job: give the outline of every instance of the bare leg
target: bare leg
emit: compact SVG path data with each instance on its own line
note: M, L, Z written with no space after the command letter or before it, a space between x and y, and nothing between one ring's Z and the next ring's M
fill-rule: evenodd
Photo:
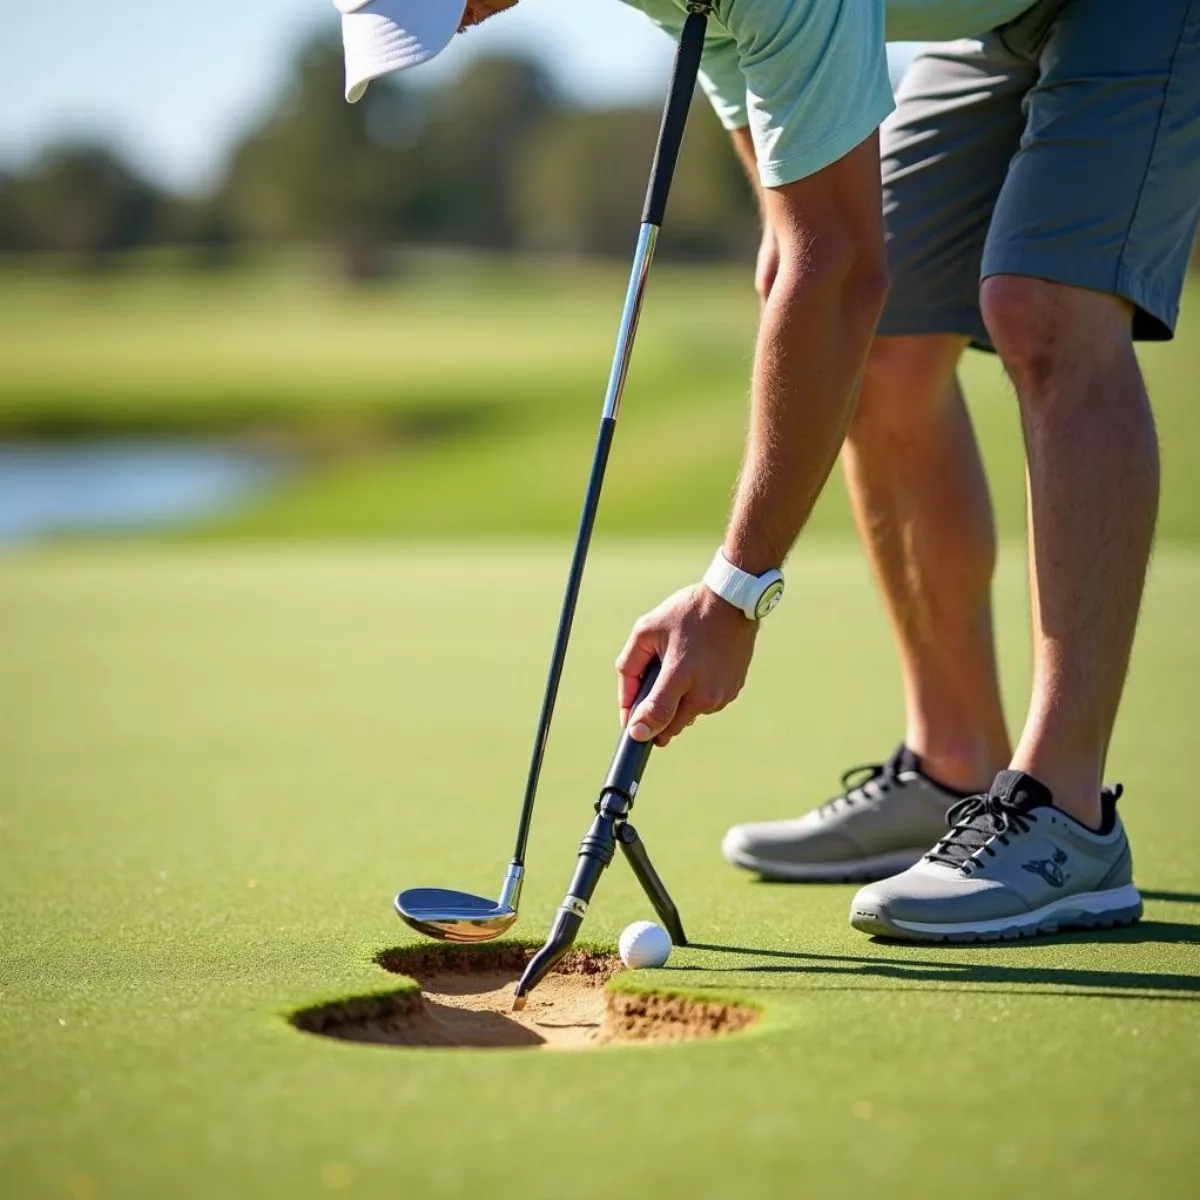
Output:
M907 708L907 742L934 778L962 790L984 790L1011 756L1002 710L994 650L990 589L996 554L996 538L986 480L971 424L954 372L965 341L953 336L877 338L871 351L858 409L845 444L843 464L859 529L885 602L899 651Z
M1152 413L1131 341L1129 305L1112 296L1019 276L989 277L981 291L985 320L1019 395L1028 463L1034 662L1033 694L1027 721L1012 763L1048 784L1059 806L1086 824L1099 825L1101 780L1132 647L1157 512L1159 488L1158 448Z

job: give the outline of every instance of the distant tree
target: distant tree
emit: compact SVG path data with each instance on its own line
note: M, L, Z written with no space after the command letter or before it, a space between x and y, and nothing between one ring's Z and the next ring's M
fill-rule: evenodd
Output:
M393 76L374 82L357 106L343 102L344 66L340 38L328 32L303 45L284 88L232 151L223 179L211 196L185 197L162 194L104 146L75 144L52 147L23 174L0 175L0 251L49 250L91 266L118 250L158 240L190 248L191 262L221 263L239 243L315 243L335 247L346 275L359 281L381 274L392 260L388 249L397 242L443 243L503 250L521 247L577 255L626 256L642 202L659 118L657 107L592 110L565 108L542 67L526 59L478 58L447 86L417 90ZM677 175L660 250L669 256L704 257L750 252L758 235L752 195L729 148L727 136L704 105L696 104Z
M222 198L218 195L170 196L164 203L160 219L161 239L166 243L187 251L184 261L190 265L201 267L216 267L230 264L236 250L237 237L233 221Z
M322 34L302 49L292 79L262 122L244 138L234 151L220 196L237 236L253 240L317 240L338 246L348 275L361 279L379 273L384 264L384 248L420 209L422 171L417 143L423 120L421 99L390 79L375 82L357 106L343 102L344 72L340 41Z
M15 200L17 181L13 175L0 171L0 252L11 252L25 249L17 222Z
M544 123L525 142L516 176L514 205L519 217L521 243L531 248L580 255L627 255L643 202L660 115L655 110L639 108L571 111ZM752 193L729 145L727 136L710 112L697 105L690 125L671 193L669 215L660 245L665 255L711 257L746 249L756 243L757 223Z
M663 254L684 257L710 258L751 255L757 247L761 230L753 190L732 148L729 135L720 124L709 105L695 101L669 202L669 217L664 226L661 247Z
M527 248L581 256L616 256L628 252L643 201L657 123L654 112L641 108L573 111L546 122L530 136L522 148L515 177L514 206L520 225L520 240Z
M513 205L524 163L522 149L562 107L545 71L531 60L486 57L470 64L456 82L432 95L425 134L423 167L426 171L427 232L440 239L491 248L511 247L517 242L519 219Z
M43 153L23 178L11 181L4 188L5 223L10 227L9 238L25 249L54 252L83 267L97 266L112 252L152 242L156 237L165 196L115 155L107 146L73 143L54 146Z
M322 35L303 48L291 81L263 119L236 148L220 195L238 236L247 239L309 240L337 245L349 276L367 278L383 269L389 242L419 240L502 248L513 245L517 234L511 200L520 145L557 104L544 71L529 62L500 59L474 61L452 86L432 93L416 92L391 77L374 82L357 106L342 102L344 61L338 39Z

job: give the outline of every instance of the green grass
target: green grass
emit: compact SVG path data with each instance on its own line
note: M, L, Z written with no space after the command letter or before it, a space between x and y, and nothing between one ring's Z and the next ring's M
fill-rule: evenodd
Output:
M574 528L625 286L624 265L545 264L505 260L415 259L397 282L365 291L347 291L298 261L214 274L182 274L148 268L82 283L28 265L0 270L0 435L166 432L280 436L309 448L316 465L247 510L200 532L220 539L563 533ZM748 267L686 268L661 266L651 283L600 527L619 535L714 534L722 526L741 451L756 314ZM1200 300L1200 286L1192 284L1178 342L1142 351L1164 443L1164 496L1159 533L1163 542L1200 540L1200 417L1195 398L1200 342L1190 311ZM1019 536L1023 526L1023 463L1015 401L993 357L970 354L963 375L992 478L1001 532ZM816 533L845 533L852 525L840 480L828 489L809 527Z
M388 908L395 886L426 881L488 890L497 886L509 846L565 558L563 546L445 544L405 548L93 548L8 557L0 565L0 1188L13 1198L417 1196L922 1196L955 1188L980 1196L1194 1196L1200 1054L1200 831L1192 777L1200 556L1179 548L1159 552L1113 759L1147 900L1147 921L1135 930L978 949L899 947L865 940L845 924L851 888L756 885L721 863L718 840L730 821L791 813L828 794L840 768L890 749L898 736L899 698L884 627L858 554L848 543L813 541L797 564L805 579L767 632L744 699L650 763L638 823L697 940L727 948L683 951L645 982L743 997L766 1006L760 1029L722 1042L577 1055L405 1051L320 1041L289 1028L286 1013L326 997L391 989L371 956L408 938ZM559 900L615 735L610 662L632 615L698 570L706 542L602 546L590 573L535 827L521 936L537 938ZM1007 692L1016 717L1027 681L1021 563L1008 554L997 587ZM620 864L604 879L585 931L605 944L648 907Z

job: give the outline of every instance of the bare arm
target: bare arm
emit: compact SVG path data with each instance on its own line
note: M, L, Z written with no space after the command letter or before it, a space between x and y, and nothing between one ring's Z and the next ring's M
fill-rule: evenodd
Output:
M856 401L861 372L886 291L877 136L872 137L815 176L779 188L761 189L764 218L774 231L779 244L779 268L764 304L755 358L750 425L746 452L724 545L727 558L742 569L757 574L782 564L804 525L836 459ZM618 662L623 716L627 716L642 672L655 655L665 664L654 692L633 715L635 736L664 744L700 715L724 708L742 690L758 626L700 584L678 593L638 622Z
M763 214L779 241L779 271L764 308L758 340L752 389L752 414L746 455L725 544L726 555L743 570L758 573L782 564L800 532L834 464L853 411L864 361L886 292L878 143L876 135L818 175L778 189L763 189Z

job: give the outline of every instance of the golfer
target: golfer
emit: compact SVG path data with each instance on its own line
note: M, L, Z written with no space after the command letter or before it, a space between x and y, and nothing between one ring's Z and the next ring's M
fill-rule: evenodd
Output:
M1159 497L1155 423L1132 343L1171 338L1200 207L1200 0L714 0L701 81L758 189L764 230L756 278L762 305L745 457L724 542L704 577L639 620L618 660L622 705L636 737L665 744L742 691L760 625L782 596L782 568L843 446L844 467L861 535L892 620L908 707L904 742L887 763L845 780L845 793L797 820L735 827L724 841L729 860L768 877L795 880L876 879L851 901L851 923L866 932L919 939L989 939L1135 920L1142 914L1126 836L1103 776L1137 622ZM996 351L1016 389L1027 453L1034 682L1025 727L1011 745L998 691L990 599L996 547L987 483L955 372L968 344ZM377 75L433 57L463 28L516 0L340 0L351 99ZM917 58L893 102L884 39L942 42ZM669 31L679 32L688 0L629 0ZM630 714L640 675L656 655L664 666L654 692Z

